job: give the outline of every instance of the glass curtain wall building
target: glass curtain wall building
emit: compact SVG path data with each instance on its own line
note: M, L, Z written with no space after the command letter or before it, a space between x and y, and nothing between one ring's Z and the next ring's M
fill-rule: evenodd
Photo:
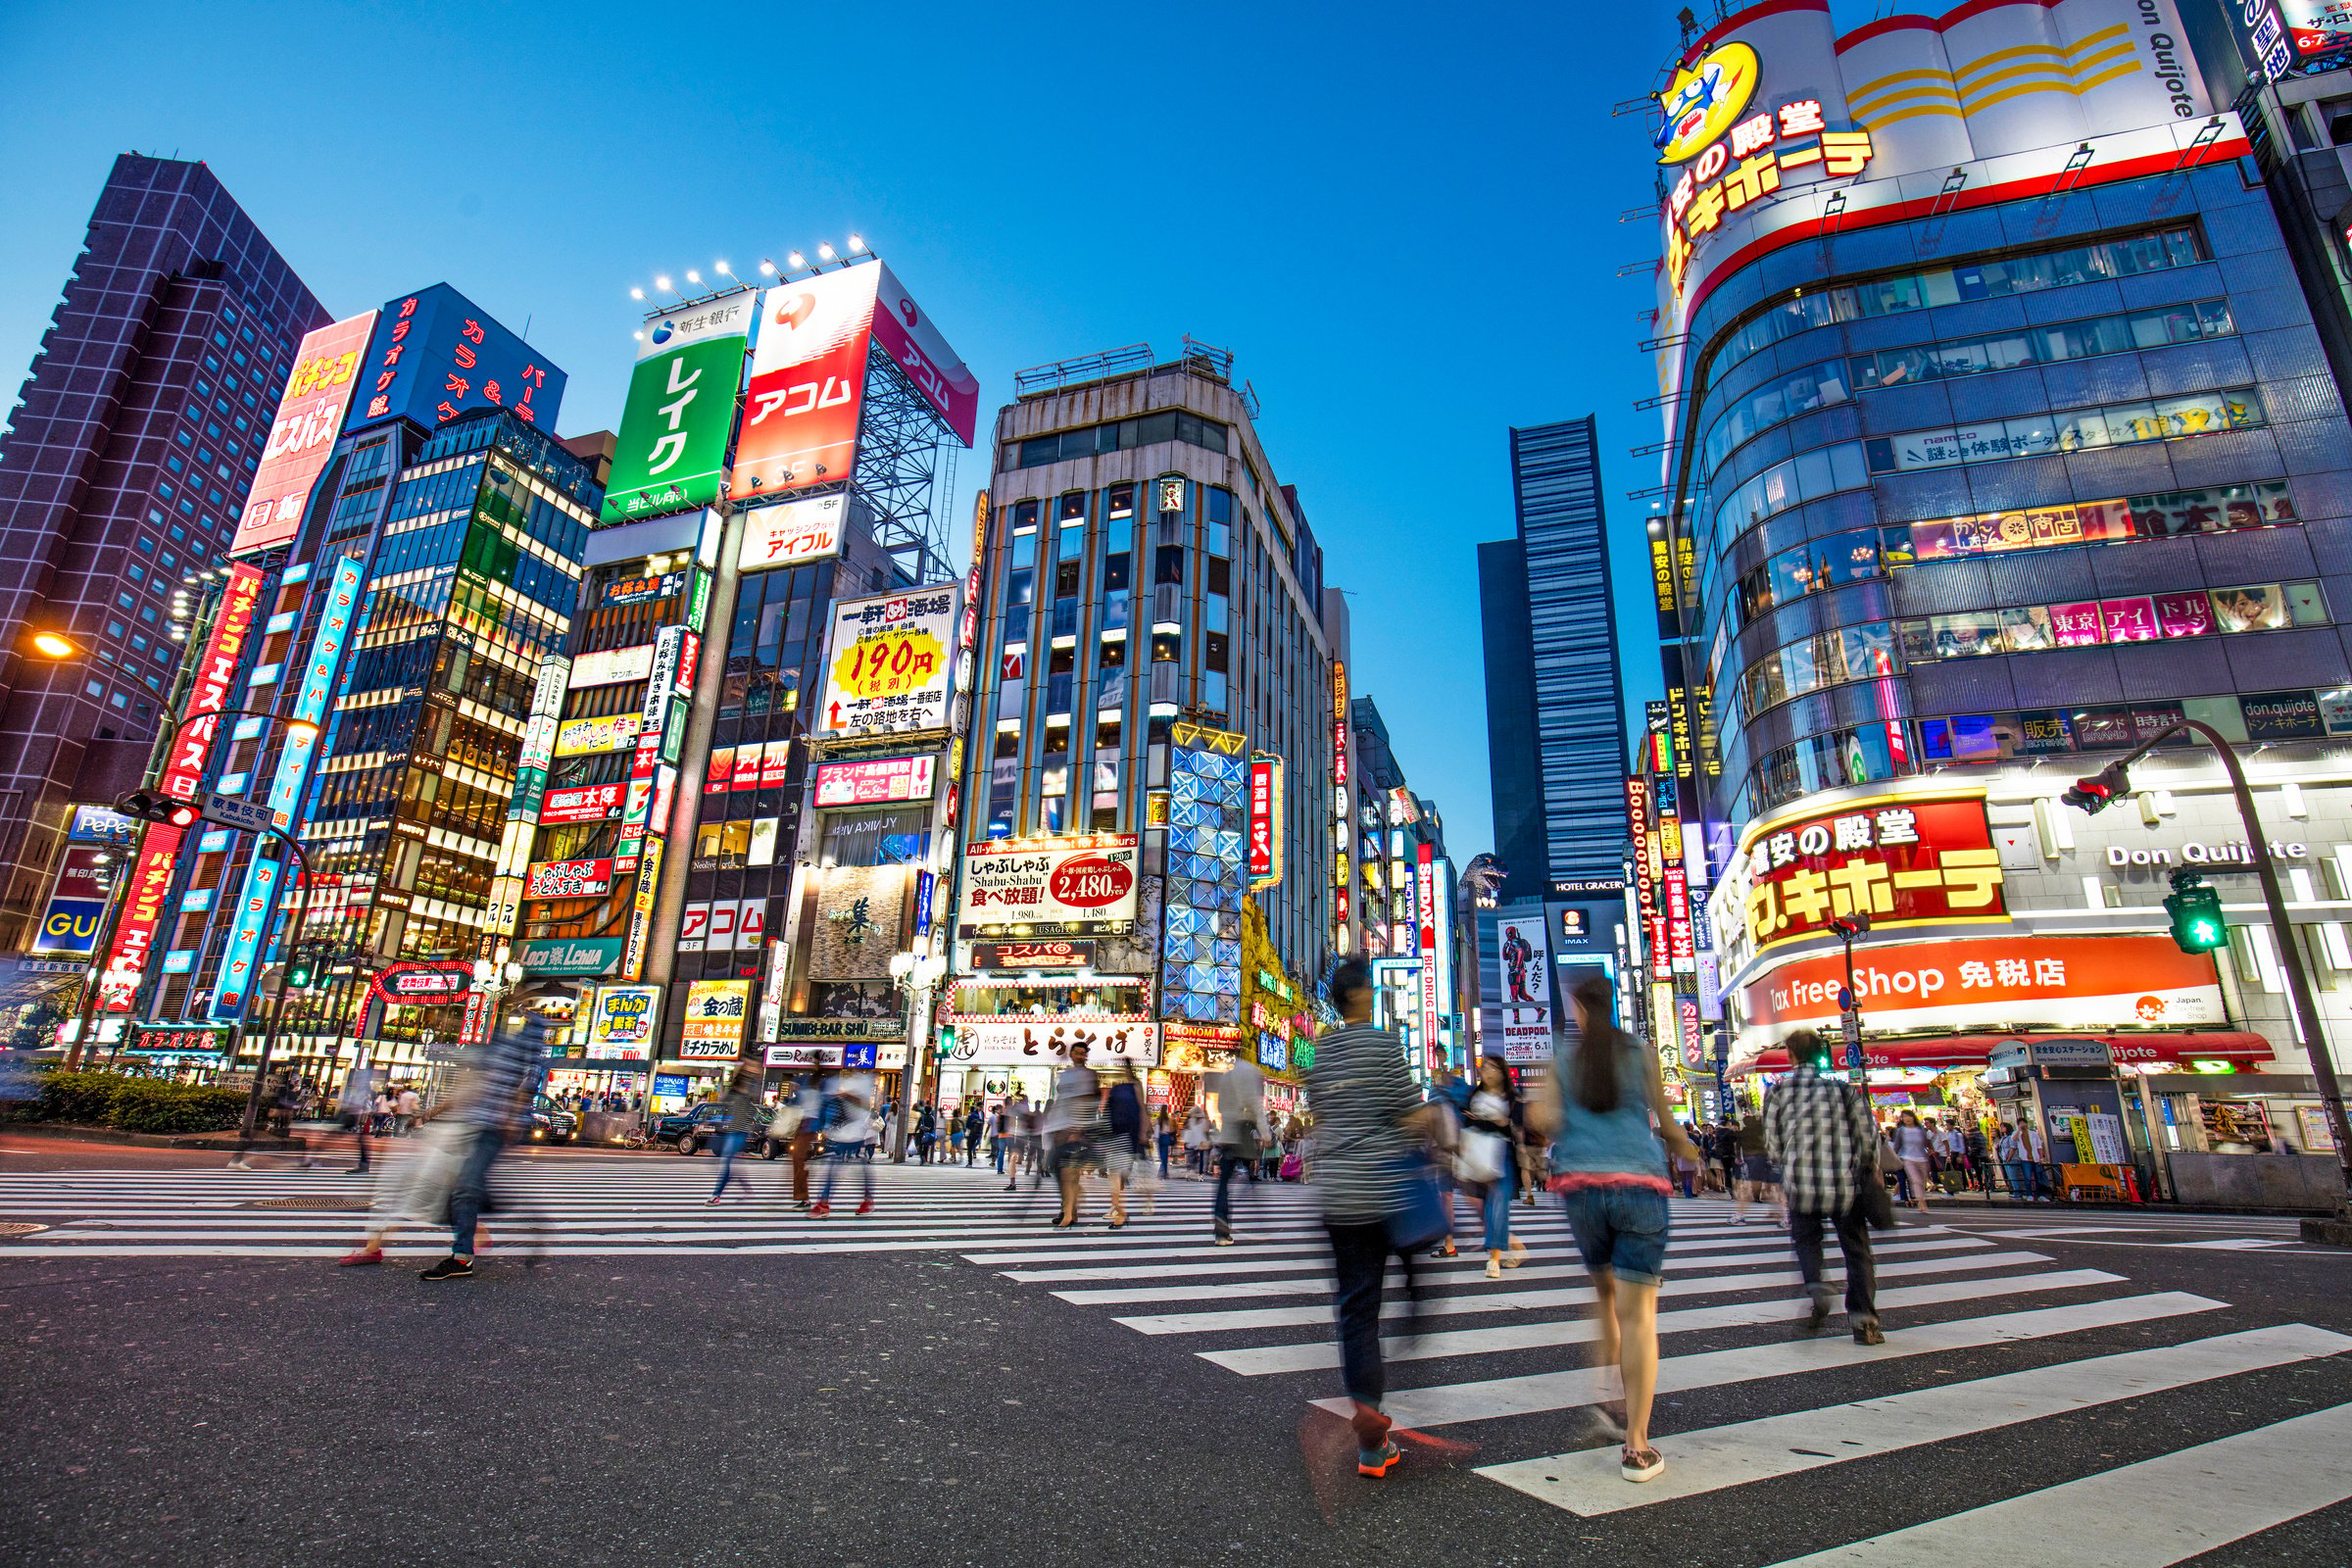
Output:
M171 601L183 576L219 561L269 438L275 402L303 333L327 321L324 309L205 164L123 155L117 159L93 211L80 253L0 445L0 949L24 947L74 801L102 802L137 785L158 732L183 646L167 635ZM82 652L63 662L24 658L27 638L40 629L66 634Z
M1479 547L1488 691L1488 731L1497 853L1510 879L1504 898L1542 898L1557 883L1620 877L1625 837L1622 769L1627 741L1594 417L1512 429L1510 433L1516 538Z
M215 788L231 795L290 790L313 877L307 915L296 933L290 884L275 944L264 941L262 958L312 957L319 984L287 1000L286 1049L333 1060L365 999L364 963L488 956L506 934L493 916L492 884L510 815L522 738L541 662L565 648L577 600L587 529L602 497L587 467L549 435L508 412L481 409L426 433L401 420L342 438L288 564L268 598L272 611L238 706L298 716L300 672L322 652L321 623L339 585L360 585L327 715L308 769L285 759L286 728L241 719L229 730ZM174 890L178 924L152 1017L197 1021L222 1017L222 961L238 942L233 913L256 878L250 835L207 832ZM396 1070L423 1063L423 1032L456 1040L455 1008L402 1007L382 1022L373 1060Z

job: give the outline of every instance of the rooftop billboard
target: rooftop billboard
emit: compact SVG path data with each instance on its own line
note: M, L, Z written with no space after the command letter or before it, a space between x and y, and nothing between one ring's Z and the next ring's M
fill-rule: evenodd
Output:
M746 347L760 296L747 290L684 311L649 318L641 338L601 514L602 523L616 523L708 505L720 498L726 475L726 448L733 429Z
M378 315L358 393L360 407L347 423L354 427L400 416L429 430L476 408L499 407L552 433L567 377L541 354L449 285L440 283L386 303Z
M232 558L273 549L292 541L315 484L327 461L351 404L377 313L371 311L310 331L304 336L279 403L261 463L256 471L228 552Z

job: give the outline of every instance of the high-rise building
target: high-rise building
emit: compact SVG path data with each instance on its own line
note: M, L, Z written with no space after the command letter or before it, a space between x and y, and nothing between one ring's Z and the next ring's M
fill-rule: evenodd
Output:
M1157 364L1146 348L1025 371L997 422L991 515L980 563L979 652L970 760L963 773L971 818L956 919L957 982L969 1027L956 1023L958 1054L984 1081L1043 1060L991 1012L1039 964L1029 938L1066 939L1087 954L1086 1005L1055 1009L1060 1030L1085 1028L1141 1063L1166 1045L1164 1088L1181 1110L1203 1068L1250 1049L1285 1094L1302 1062L1300 1024L1334 940L1333 645L1323 619L1322 555L1295 490L1280 483L1254 427L1254 397L1232 379L1231 355L1187 341L1183 355Z
M1510 433L1516 535L1478 547L1495 851L1509 879L1503 899L1544 899L1560 885L1619 879L1626 832L1621 785L1627 734L1594 417L1514 429Z
M1469 1009L1460 1000L1460 988L1474 977L1464 972L1463 956L1469 949L1461 921L1460 886L1448 859L1438 804L1413 792L1374 698L1360 695L1350 701L1350 770L1354 783L1348 851L1355 866L1349 890L1358 915L1358 951L1374 971L1376 1023L1395 1029L1410 1049L1417 1077L1443 1065L1467 1070L1467 1030L1454 1021Z
M270 434L272 413L299 341L328 315L205 164L124 155L117 159L92 214L82 249L0 448L0 951L20 948L65 841L70 805L105 801L138 784L156 740L182 648L168 635L172 597L185 575L220 561ZM61 661L39 656L30 640L44 630L67 638L77 651Z
M2166 868L2216 863L2226 908L2250 899L2244 862L2209 847L2245 838L2213 754L2184 735L2133 768L2139 808L2088 818L2062 802L2067 783L2193 718L2245 747L2268 812L2310 846L2352 832L2352 796L2328 783L2351 727L2342 468L2352 430L2267 191L2249 178L2247 126L2189 69L2172 0L2060 0L1888 18L1838 35L1824 5L1757 4L1692 40L1674 66L1654 144L1664 246L1654 349L1664 431L1662 513L1691 564L1660 575L1696 686L1698 769L1671 749L1684 810L1657 864L1709 889L1693 954L1644 935L1681 989L1687 959L1704 1022L1722 1003L1736 1065L1770 1070L1791 1029L1839 1029L1840 916L1871 916L1852 953L1870 1071L1933 1070L1948 1101L2003 1116L2119 1118L2136 1147L2198 1114L2172 1070L2294 1055L2276 942L2302 941L2325 974L2346 973L2340 935L2321 922L2278 934L2251 920L2218 956L2180 952L2166 931ZM2023 1054L2055 1031L2098 1037L2097 1061L2132 1069L2066 1092L1984 1071L1992 1042ZM2317 860L2296 883L2326 900Z

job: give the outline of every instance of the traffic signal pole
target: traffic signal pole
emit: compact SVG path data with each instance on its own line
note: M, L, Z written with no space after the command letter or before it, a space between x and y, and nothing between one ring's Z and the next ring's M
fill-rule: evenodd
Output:
M2338 1222L2352 1220L2352 1130L2300 943L2295 933L2251 789L2230 742L2202 721L2184 720L2174 723L2100 773L2097 782L2128 791L2125 769L2168 739L2184 731L2197 733L2218 752L2234 794L2257 878L2288 980L2292 1006L2334 1146L2344 1189L2338 1196ZM2085 780L2069 793L2070 802L2093 812L2112 803L2112 792L2103 797L2084 789ZM2082 796L2097 800L2091 806Z

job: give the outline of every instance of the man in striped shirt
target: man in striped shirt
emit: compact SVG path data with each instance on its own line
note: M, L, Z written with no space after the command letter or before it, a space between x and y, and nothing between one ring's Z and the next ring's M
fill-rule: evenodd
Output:
M1788 1209L1791 1241L1813 1305L1801 1332L1817 1335L1829 1316L1831 1296L1822 1276L1824 1220L1836 1228L1847 1275L1845 1303L1855 1342L1866 1345L1884 1344L1875 1308L1875 1267L1861 1200L1861 1165L1867 1156L1870 1180L1877 1180L1877 1134L1868 1102L1862 1092L1830 1072L1831 1047L1817 1031L1799 1030L1788 1038L1792 1073L1767 1095L1762 1117L1768 1154L1780 1170Z

